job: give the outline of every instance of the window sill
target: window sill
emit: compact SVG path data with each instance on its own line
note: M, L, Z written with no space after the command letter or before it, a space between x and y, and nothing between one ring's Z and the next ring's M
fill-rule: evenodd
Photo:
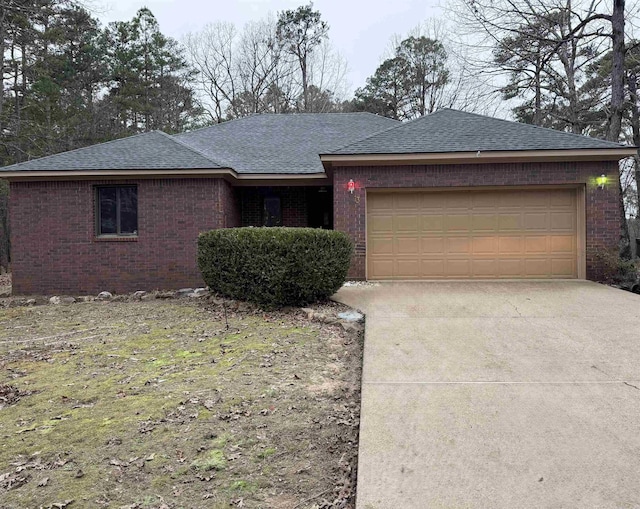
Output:
M95 236L93 241L100 242L138 242L138 235L129 236L107 235L101 236Z

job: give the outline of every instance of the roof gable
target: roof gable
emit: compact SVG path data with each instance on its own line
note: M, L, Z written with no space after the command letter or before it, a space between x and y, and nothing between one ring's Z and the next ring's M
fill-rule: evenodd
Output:
M624 145L589 137L521 123L498 119L451 109L444 109L425 116L372 135L329 152L333 154L353 155L360 154L413 154L500 151L570 150L581 149L608 149L625 147Z
M200 153L196 149L187 146L170 136L160 131L153 131L132 136L32 160L0 168L0 171L28 171L119 170L138 169L143 170L166 169L208 169L223 168L220 164Z

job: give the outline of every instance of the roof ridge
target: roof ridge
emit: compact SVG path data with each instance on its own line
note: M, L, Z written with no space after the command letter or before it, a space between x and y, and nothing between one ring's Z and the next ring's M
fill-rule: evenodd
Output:
M398 121L399 123L388 128L386 128L366 136L362 138L339 147L335 148L327 153L333 153L337 152L357 143L360 143L371 138L380 134L385 133L403 126L417 119L413 119L407 122ZM396 120L388 117L382 117L384 118L388 118L391 120ZM369 111L364 113L370 113Z
M178 144L183 147L200 156L204 158L220 168L233 168L225 163L226 164L221 164L196 148L191 146L180 140L174 135L170 135L161 131L157 131L169 139L173 142Z
M334 149L329 153L333 153L346 148L357 143L359 143L373 137L391 130L414 123L420 120L433 115L441 111L447 110L458 111L450 108L443 108L416 118L410 119L406 121L402 121L381 116L381 117L385 118L389 118L391 120L395 120L399 123L387 129L384 129L377 132L338 148ZM365 112L365 113L373 114L369 112ZM372 115L380 116L376 114Z
M44 156L36 157L35 158L5 166L0 167L0 171L5 171L10 168L14 167L18 167L36 160L40 161L55 157L64 154L73 153L101 145L113 144L117 142L147 135L160 133L166 136L170 136L159 130L154 130L135 134L95 144L85 146Z
M303 112L281 113L268 112L258 113L252 113L246 116L236 118L217 123L207 126L202 127L189 131L175 134L174 137L184 137L194 133L216 128L223 125L250 119L255 117L268 116L293 117L298 116L309 116L314 115L318 116L329 115L357 115L361 116L366 115L395 122L401 122L394 119L373 113L364 111L358 112Z
M176 137L183 136L199 132L206 130L213 129L228 123L238 122L252 117L258 115L262 115L257 113L252 113L252 114L242 117L235 118L228 120L220 122L215 123L211 125L201 127L193 130L180 133L176 133L174 136Z

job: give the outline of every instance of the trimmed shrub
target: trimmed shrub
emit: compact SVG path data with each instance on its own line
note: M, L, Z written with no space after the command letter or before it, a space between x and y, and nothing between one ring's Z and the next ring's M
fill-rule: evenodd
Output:
M266 307L299 306L327 298L338 290L345 280L353 251L352 242L343 232L308 228L266 227L245 227L214 230L200 234L198 241L198 264L204 280L213 291L234 299L250 301Z

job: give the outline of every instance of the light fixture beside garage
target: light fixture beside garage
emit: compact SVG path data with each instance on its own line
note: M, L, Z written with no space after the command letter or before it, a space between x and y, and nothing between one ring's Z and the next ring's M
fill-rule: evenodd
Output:
M596 177L596 182L599 189L604 189L608 179L606 175L604 174L603 174L598 177Z
M347 184L347 188L350 193L353 194L355 190L356 186L356 185L353 179L350 179L348 183Z

